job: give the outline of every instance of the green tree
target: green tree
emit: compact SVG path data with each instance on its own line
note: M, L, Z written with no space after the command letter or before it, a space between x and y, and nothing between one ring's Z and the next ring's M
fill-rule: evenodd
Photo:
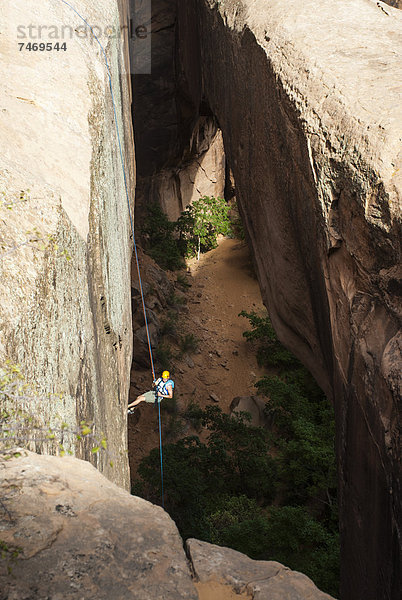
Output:
M251 426L246 413L229 417L214 405L203 410L195 404L189 407L186 417L197 431L203 429L203 442L196 435L165 447L165 506L176 522L183 537L194 537L233 548L255 559L279 561L292 568L307 574L320 588L334 596L338 595L339 541L337 520L336 475L334 445L334 417L332 407L310 374L297 359L280 344L268 317L242 312L242 316L249 318L252 329L244 335L258 349L261 363L270 367L270 372L257 382L258 392L267 397L265 410L270 425L268 430ZM153 501L158 501L160 492L158 449L142 461L139 471L140 477L134 491Z
M147 215L142 226L141 231L144 241L146 251L158 264L162 269L175 270L184 267L184 261L178 243L176 229L177 231L177 223L170 221L159 205L155 203L149 206L147 210Z
M243 334L251 343L255 344L262 363L276 370L277 374L264 375L256 384L259 393L268 397L265 410L271 425L272 441L276 449L278 472L278 482L283 503L302 505L309 504L311 510L333 531L337 531L337 518L335 444L335 430L334 413L332 407L308 370L288 351L279 342L268 317L242 311L240 315L248 318L253 329Z
M306 507L294 506L271 506L267 508L261 508L254 499L250 499L245 496L226 497L208 516L207 520L210 526L212 542L224 546L230 547L246 554L256 560L275 560L293 569L307 574L321 588L336 596L338 592L339 548L339 536L337 532L329 532L324 525L310 515Z
M266 432L262 429L249 425L244 414L231 417L225 414L217 406L209 406L204 410L193 405L190 417L207 427L208 435L206 442L201 442L198 436L185 437L174 444L169 444L164 447L164 476L165 504L168 511L177 524L183 536L211 539L207 517L210 511L214 509L219 498L223 496L246 494L260 502L273 500L275 493L275 480L276 472L275 461L269 454L269 445ZM134 485L133 492L155 502L160 501L159 450L155 449L141 462L138 473L140 477Z
M230 208L223 198L203 196L186 208L176 222L170 221L159 205L155 202L147 208L147 215L141 228L142 240L146 251L163 269L176 270L182 268L184 264L183 257L200 256L200 251L205 252L216 247L218 234L228 235L232 232L229 217Z
M231 226L229 218L229 212L230 208L224 199L206 196L203 196L194 202L184 210L177 223L178 229L180 233L180 238L183 251L186 256L196 256L199 261L201 251L205 252L216 247L217 243L217 238L218 234L227 235L231 232Z
M243 335L247 340L255 345L257 354L257 359L260 366L273 367L277 367L281 370L287 370L302 366L301 364L292 353L287 350L279 341L273 327L268 315L263 316L257 315L254 311L248 312L243 310L238 315L249 319L252 329L243 333Z

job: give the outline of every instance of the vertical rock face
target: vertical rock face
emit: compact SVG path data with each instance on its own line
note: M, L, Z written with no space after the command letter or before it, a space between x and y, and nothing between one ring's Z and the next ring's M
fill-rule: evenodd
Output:
M204 105L199 113L197 108L197 121L193 121L195 108L177 78L176 52L177 48L177 0L153 0L152 5L151 31L152 51L152 72L148 75L141 74L133 75L133 119L137 151L136 156L138 177L136 192L136 214L141 218L150 202L158 202L171 220L176 220L183 209L195 199L203 195L223 197L225 185L225 159L222 135L208 107Z
M224 197L225 187L225 157L222 134L214 121L209 118L201 117L194 133L191 153L187 160L181 161L180 165L173 170L166 169L152 178L153 193L151 199L158 200L163 209L171 220L177 220L183 210L195 200L203 196Z
M142 176L140 166L138 170L138 187L136 193L136 209L137 215L146 214L145 210L149 203L155 202L159 204L171 221L177 220L183 210L195 200L205 195L224 198L225 190L225 157L222 134L216 125L215 121L207 117L200 117L195 127L191 145L191 149L184 159L166 156L166 162L174 162L174 167L166 166L152 174ZM151 139L147 140L148 145L154 143Z
M191 0L179 4L178 33L182 71L180 78L194 107L202 106L206 99L222 130L228 162L233 171L240 208L254 252L263 296L280 339L307 365L335 405L340 485L341 528L343 552L342 599L395 598L399 592L400 510L400 451L397 431L401 365L400 346L400 220L401 184L400 127L401 123L400 82L402 15L395 9L362 0L339 3L326 0L303 3L257 0Z
M98 467L114 481L126 487L129 483L127 460L123 452L126 447L125 407L127 402L132 344L130 297L130 265L131 245L127 203L116 134L115 119L104 55L92 34L74 11L62 1L2 3L2 73L0 125L1 148L0 173L1 206L0 235L2 242L0 269L0 358L19 363L27 379L39 391L37 404L23 407L42 422L56 423L58 416L72 426L83 419L94 422L96 432L104 432L114 459L114 468L94 457ZM101 0L96 3L82 1L77 8L94 30L104 47L109 64L130 195L132 199L134 177L128 66L120 29L127 20L126 1ZM66 43L66 49L43 51L20 50L17 41L23 43ZM118 34L108 36L111 27ZM49 393L61 394L57 397L48 397Z

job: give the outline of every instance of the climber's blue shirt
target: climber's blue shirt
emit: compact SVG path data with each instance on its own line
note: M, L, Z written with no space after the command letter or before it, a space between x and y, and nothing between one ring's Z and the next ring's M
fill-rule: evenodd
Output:
M169 392L168 387L172 387L171 388L173 392L174 386L174 382L172 379L168 379L165 383L162 378L159 378L155 383L157 392L160 392L165 396L169 395Z

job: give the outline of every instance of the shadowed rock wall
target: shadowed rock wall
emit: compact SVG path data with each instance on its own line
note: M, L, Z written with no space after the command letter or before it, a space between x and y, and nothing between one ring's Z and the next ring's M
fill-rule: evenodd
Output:
M138 222L142 222L148 204L157 201L171 220L176 220L183 209L195 199L203 195L223 197L225 185L225 160L222 136L215 119L207 106L197 107L197 123L193 121L194 107L177 77L177 0L153 0L151 18L152 72L148 74L133 74L133 118L136 146L137 179L136 196L136 215Z
M398 430L401 361L400 348L400 211L401 201L400 138L401 112L400 95L402 14L387 6L387 15L375 1L359 0L339 4L328 0L301 3L258 0L190 0L178 4L178 34L182 72L179 78L195 108L206 99L223 132L226 154L236 182L236 195L254 253L262 294L280 339L306 364L334 404L336 413L342 550L342 599L364 599L396 598L399 593L400 511L400 452Z
M388 4L390 6L401 9L402 7L402 1L400 0L384 0L384 4Z
M132 346L130 291L130 269L131 245L127 204L117 142L113 108L104 58L92 35L74 35L84 24L65 3L46 0L40 3L29 1L1 4L2 42L2 78L0 124L0 189L3 203L0 207L0 236L2 240L0 267L0 360L7 358L20 364L27 379L38 391L37 401L23 407L43 423L58 423L58 417L72 426L83 419L94 422L96 432L105 434L114 462L113 468L101 457L90 458L108 477L126 488L130 484L126 454L126 414ZM104 33L107 27L118 29L126 22L128 7L125 1L101 0L95 3L84 1L77 7L87 21L96 27L109 61L131 198L134 180L133 148L127 49L119 35L109 38ZM16 39L17 26L35 25L34 39L26 38L20 42L38 42L38 26L56 27L59 43L66 42L67 50L48 52L19 51ZM75 448L74 438L69 447L81 456L90 457L89 449ZM62 397L49 397L48 393L57 393ZM46 32L42 32L42 41L47 42Z

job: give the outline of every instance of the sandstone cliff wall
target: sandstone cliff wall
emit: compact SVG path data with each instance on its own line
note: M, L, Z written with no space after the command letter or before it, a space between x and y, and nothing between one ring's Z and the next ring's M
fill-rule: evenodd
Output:
M203 195L223 197L225 186L225 159L222 136L215 119L207 107L203 108L194 124L193 119L194 113L192 105L188 106L184 88L177 79L176 53L177 49L177 0L153 0L150 26L152 47L152 69L150 74L133 74L133 119L136 143L137 180L136 197L136 214L139 222L143 220L149 202L158 202L171 220L176 220L183 209L193 201Z
M199 109L206 100L222 128L226 154L236 182L236 194L255 256L262 293L280 338L309 368L335 405L339 467L342 550L342 599L396 598L399 593L400 509L400 452L398 434L398 399L400 395L400 218L402 177L400 147L401 106L400 99L402 14L371 0L287 2L258 0L190 0L179 4L178 33L182 71L179 78L196 123Z
M85 24L63 1L25 2L1 2L2 35L0 136L2 149L0 161L0 235L2 242L0 261L0 360L7 358L20 364L27 380L38 390L38 401L24 407L43 422L57 423L57 415L73 426L82 419L94 421L96 431L105 433L114 460L114 468L110 469L108 461L95 457L99 468L120 485L129 486L128 466L124 451L126 447L126 412L132 344L130 296L130 267L131 245L127 206L117 142L112 103L104 57L90 33L77 35ZM110 26L118 32L127 19L128 6L125 1L101 0L97 3L82 1L75 6L88 22L95 27L109 61L131 197L133 189L134 173L127 52L120 34L109 38L104 31ZM20 51L17 42L42 42L66 42L66 51ZM62 394L60 398L46 397L50 393ZM28 25L34 26L29 37Z

